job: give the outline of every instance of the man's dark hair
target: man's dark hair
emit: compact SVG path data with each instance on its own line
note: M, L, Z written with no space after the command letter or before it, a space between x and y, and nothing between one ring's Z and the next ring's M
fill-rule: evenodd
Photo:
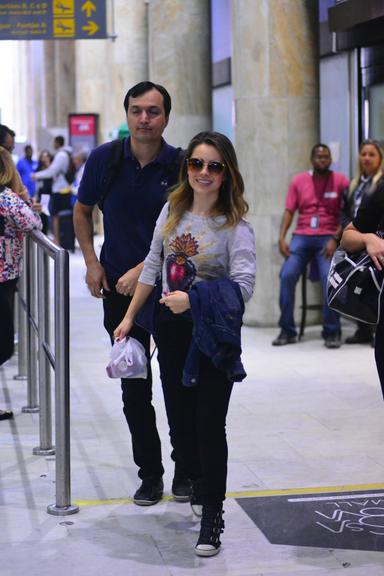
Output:
M163 97L164 112L167 119L169 115L171 110L171 98L167 90L161 85L153 83L149 81L144 81L137 84L130 89L127 93L124 99L124 108L127 113L129 102L130 97L136 98L154 89L156 89Z
M13 138L15 138L15 132L5 125L1 124L0 125L0 144L2 147L5 142L6 136L9 135Z
M320 148L325 148L329 153L331 156L331 151L328 145L327 145L323 143L316 143L318 144L314 145L311 151L311 155L310 158L313 159L317 150Z
M65 141L64 137L59 135L54 138L54 140L60 147L64 146Z

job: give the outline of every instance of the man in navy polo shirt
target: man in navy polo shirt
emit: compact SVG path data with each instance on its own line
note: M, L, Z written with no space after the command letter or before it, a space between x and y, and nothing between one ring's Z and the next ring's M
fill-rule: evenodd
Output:
M174 168L180 157L180 150L168 145L161 136L167 125L171 108L171 99L164 87L148 82L141 82L129 90L124 100L130 137L125 140L122 160L116 171L103 202L104 241L99 261L94 250L92 213L94 207L104 195L103 185L111 158L111 143L103 144L94 150L87 161L79 189L74 212L75 231L82 251L87 269L86 282L92 295L103 299L104 311L104 325L112 340L114 330L123 318L135 290L138 278L143 267L143 261L149 251L156 220L165 202L167 189L175 183L177 173ZM155 412L152 403L152 376L149 363L148 380L122 379L123 410L131 433L134 460L138 467L142 483L134 496L134 502L139 505L151 505L159 501L163 493L163 471L160 441L156 426ZM190 483L176 461L172 490L175 500L188 502L191 492ZM149 334L136 325L129 334L144 344L149 359Z

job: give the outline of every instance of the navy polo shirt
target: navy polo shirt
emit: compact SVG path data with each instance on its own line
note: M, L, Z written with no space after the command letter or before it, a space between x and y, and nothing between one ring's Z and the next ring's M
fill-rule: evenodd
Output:
M176 172L175 165L180 155L180 150L168 145L163 139L161 150L157 158L142 168L131 152L129 137L125 142L124 157L105 199L103 205L104 239L100 259L108 277L116 279L144 260L149 250L156 221L166 200L167 189L175 183ZM91 154L86 163L78 192L78 200L83 204L90 206L96 205L102 194L102 184L108 160L110 156L111 142L98 146Z

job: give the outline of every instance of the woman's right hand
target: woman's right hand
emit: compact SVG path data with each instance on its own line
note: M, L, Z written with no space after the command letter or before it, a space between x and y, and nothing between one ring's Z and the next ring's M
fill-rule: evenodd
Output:
M134 323L130 318L124 318L114 331L113 335L115 340L119 341L126 337L132 328Z

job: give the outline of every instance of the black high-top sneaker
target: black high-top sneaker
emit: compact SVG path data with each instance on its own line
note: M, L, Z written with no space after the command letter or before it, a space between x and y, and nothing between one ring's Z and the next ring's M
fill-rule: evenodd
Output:
M222 506L221 504L218 505L204 505L199 538L195 548L195 555L207 557L216 555L219 552L221 544L220 539L220 535L224 530L224 521L222 517L223 513Z

